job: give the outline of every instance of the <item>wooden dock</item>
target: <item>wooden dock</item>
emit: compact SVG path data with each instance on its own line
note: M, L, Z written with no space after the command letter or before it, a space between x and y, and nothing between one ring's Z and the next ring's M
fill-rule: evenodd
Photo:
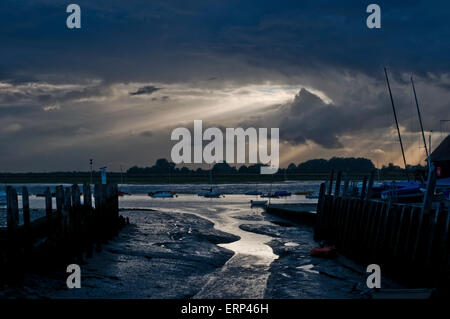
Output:
M93 256L93 250L101 251L102 244L113 238L128 221L119 215L118 189L116 184L96 184L94 188L94 209L92 201L91 185L85 183L83 187L83 204L81 200L81 192L79 186L75 184L70 187L57 186L55 190L56 198L56 207L52 208L52 193L49 187L45 192L45 216L30 222L29 192L25 186L22 190L22 201L23 225L19 225L19 208L17 191L12 187L7 187L7 228L0 228L0 281L18 282L27 270L46 270L57 269L61 270L60 266L72 263L82 263L84 257L89 258Z
M450 216L447 202L435 202L433 197L435 184L436 172L433 171L428 181L423 204L403 204L373 199L371 197L374 174L370 176L367 188L364 182L361 194L357 197L348 195L348 180L344 185L344 190L340 191L341 183L341 172L338 173L333 194L333 177L331 177L327 190L325 183L321 183L315 228L315 239L319 241L323 240L337 247L339 252L363 264L379 264L382 271L402 280L405 284L414 287L443 287L448 292L450 270L449 255L449 232Z
M265 207L266 212L287 220L296 223L314 225L316 220L316 215L315 211L317 206L316 204L300 204L270 204Z

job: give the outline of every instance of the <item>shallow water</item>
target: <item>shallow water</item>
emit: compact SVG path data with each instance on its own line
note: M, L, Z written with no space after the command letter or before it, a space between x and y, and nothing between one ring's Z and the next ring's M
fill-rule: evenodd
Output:
M259 207L251 208L249 202L257 196L235 195L227 195L221 198L208 199L191 194L180 194L174 198L163 199L159 198L154 199L144 194L137 194L133 195L120 197L119 204L123 214L130 217L131 222L141 228L148 224L148 218L152 213L151 209L172 214L192 214L212 222L217 230L238 236L239 240L225 244L218 244L218 246L232 251L233 255L223 266L207 276L205 283L192 298L263 298L270 272L270 266L278 257L268 244L274 237L247 231L240 228L241 224L252 225L271 225L261 214L263 209ZM121 258L120 264L110 265L106 278L122 275L119 269L131 269L135 266L126 258ZM304 195L294 195L290 197L279 199L270 199L274 203L296 203L301 202L310 203L315 201L306 199ZM30 207L36 209L45 209L45 201L43 197L30 196ZM141 232L136 232L133 236L143 237L128 239L146 246L146 233L144 228ZM143 276L146 272L145 268L146 263L139 263ZM134 209L142 209L149 210L147 214ZM110 272L113 268L118 268L118 273ZM99 267L99 276L102 276L102 267ZM144 249L142 245L133 250ZM90 267L97 268L94 262ZM19 195L19 207L21 207L21 200ZM41 210L41 214L45 213Z
M212 222L217 230L239 236L240 240L226 244L219 244L219 246L233 251L234 255L223 267L211 275L208 282L195 297L200 298L263 298L264 292L269 274L269 266L278 257L267 243L271 241L272 237L242 230L239 226L243 224L270 224L261 217L262 208L250 208L249 196L241 195L228 195L224 198L208 199L192 195L181 195L173 199L153 199L145 196L135 195L133 196L125 196L121 201L121 205L124 209L129 208L141 207L152 208L162 212L189 213L206 219ZM286 202L296 201L292 198L280 200Z

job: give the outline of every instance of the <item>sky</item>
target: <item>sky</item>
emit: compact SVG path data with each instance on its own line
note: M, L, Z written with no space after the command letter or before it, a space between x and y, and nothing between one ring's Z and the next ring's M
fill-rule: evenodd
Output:
M61 1L57 0L1 0L0 5L0 172L9 172L89 170L89 158L94 158L94 165L116 171L134 166L150 166L160 157L170 158L172 130L177 127L192 128L194 120L203 120L203 127L280 127L280 167L313 159L337 156L370 158L379 167L391 162L401 166L402 159L383 69L387 66L409 165L424 162L425 154L410 79L414 79L426 131L433 130L432 148L442 139L440 120L450 119L450 3L446 1L301 1L296 1L134 0ZM68 29L66 8L72 2L81 7L81 29ZM372 2L381 7L381 29L368 29L366 8ZM448 122L444 122L444 131L450 129Z

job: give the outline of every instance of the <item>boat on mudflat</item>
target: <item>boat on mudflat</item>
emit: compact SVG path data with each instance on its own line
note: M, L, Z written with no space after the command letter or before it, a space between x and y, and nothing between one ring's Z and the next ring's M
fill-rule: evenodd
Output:
M213 190L212 188L208 190L207 191L198 193L198 196L208 198L218 198L222 197L222 194L216 190Z
M170 191L155 191L157 192L152 192L148 193L148 197L149 196L153 198L173 198L175 195L175 193Z

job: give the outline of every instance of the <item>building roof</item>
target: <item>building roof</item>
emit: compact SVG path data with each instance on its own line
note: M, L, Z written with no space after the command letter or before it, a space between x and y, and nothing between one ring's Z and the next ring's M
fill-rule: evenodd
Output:
M450 135L448 135L432 153L431 152L430 158L432 162L437 161L450 161Z

